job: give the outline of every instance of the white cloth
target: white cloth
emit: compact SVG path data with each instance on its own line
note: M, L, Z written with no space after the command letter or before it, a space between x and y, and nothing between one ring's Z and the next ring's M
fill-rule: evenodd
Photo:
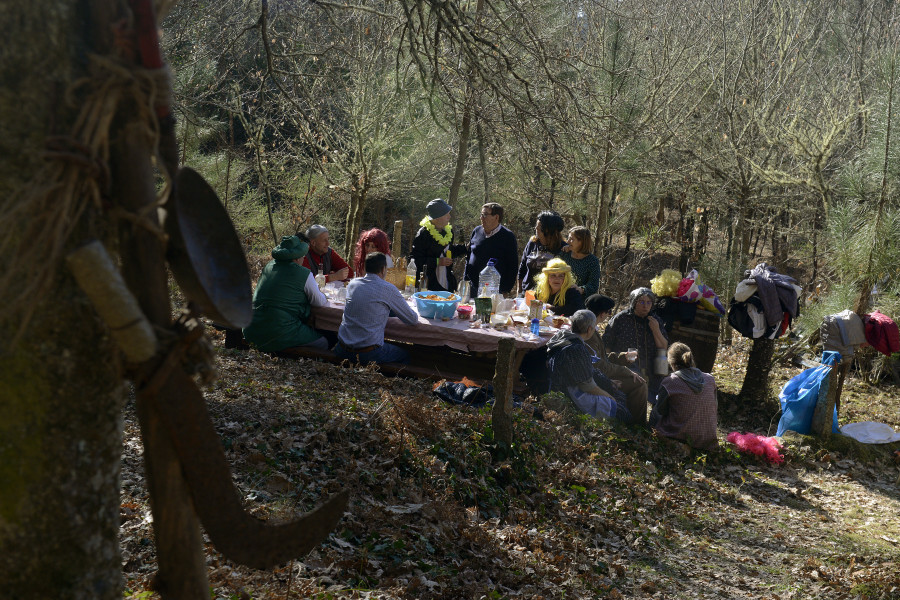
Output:
M328 301L324 293L320 290L313 274L310 272L304 286L304 290L311 306L319 307L327 305Z
M842 434L846 435L860 442L868 444L878 444L895 442L900 441L900 432L896 432L891 426L885 423L866 421L846 424L840 428Z
M735 291L734 298L737 302L744 302L746 301L757 292L758 287L754 280L745 279L738 284Z
M764 315L752 304L747 304L747 313L753 323L753 328L752 335L754 339L763 337L767 329L767 327Z
M435 272L438 282L443 289L448 289L447 268L446 266L437 266ZM449 247L449 245L443 249L442 256L445 256Z

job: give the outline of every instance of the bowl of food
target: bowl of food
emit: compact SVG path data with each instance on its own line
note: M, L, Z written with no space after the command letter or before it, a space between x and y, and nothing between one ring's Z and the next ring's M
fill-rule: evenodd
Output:
M446 320L452 318L456 312L460 301L460 296L451 292L437 291L426 291L413 294L416 304L416 308L419 315L425 318L432 319L441 319Z

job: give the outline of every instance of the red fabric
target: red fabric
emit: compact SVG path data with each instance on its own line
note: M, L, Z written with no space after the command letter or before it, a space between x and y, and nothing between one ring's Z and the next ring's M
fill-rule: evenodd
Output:
M746 433L730 432L726 439L730 443L734 444L740 452L751 453L763 457L770 462L776 464L780 464L784 462L784 457L781 453L783 447L779 441L773 437L766 437L751 433Z
M332 272L338 271L345 267L348 267L348 275L344 282L354 277L354 271L337 252L330 248L329 248L328 252L331 252L331 266ZM309 262L311 258L321 270L323 262L323 256L317 254L310 249L303 260L303 266L307 268L312 268ZM330 276L326 274L326 280L330 282L332 280Z
M889 356L893 353L900 352L900 329L896 323L889 317L876 310L871 313L864 315L863 319L865 326L865 333L866 341L877 350L882 353Z

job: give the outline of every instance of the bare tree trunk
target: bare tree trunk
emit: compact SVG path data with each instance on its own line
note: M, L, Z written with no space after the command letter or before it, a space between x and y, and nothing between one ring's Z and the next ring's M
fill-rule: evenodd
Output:
M32 319L18 345L9 346L19 324L7 305L0 321L0 475L0 595L8 598L121 599L123 584L118 540L119 474L121 451L121 411L125 398L117 355L92 308L60 261L48 294L36 299ZM69 135L82 95L74 94L75 106L62 100L67 87L78 78L88 77L87 62L74 56L74 51L106 53L114 15L106 14L112 4L41 0L6 4L0 16L0 32L6 40L0 65L0 80L15 87L0 96L0 197L19 200L32 186L52 183L37 179L45 163L46 135ZM23 232L47 214L3 214L4 227ZM68 248L99 233L87 216L78 223ZM28 258L3 251L0 260L5 265ZM1 301L12 290L0 290Z
M769 386L769 375L772 367L775 344L773 340L766 338L754 339L749 356L744 380L739 394L745 404L759 405L768 402Z
M482 173L482 179L484 192L483 203L490 203L490 179L488 166L487 162L483 136L480 120L476 120L476 132L479 154L479 160Z

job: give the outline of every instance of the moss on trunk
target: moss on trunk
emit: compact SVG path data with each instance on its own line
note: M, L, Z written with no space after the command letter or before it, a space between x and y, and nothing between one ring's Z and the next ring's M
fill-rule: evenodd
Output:
M59 263L50 294L32 300L37 304L33 319L19 344L10 349L9 343L20 322L4 303L0 328L0 466L0 587L4 598L122 598L122 587L118 540L119 466L121 451L121 410L124 396L120 368L93 310ZM14 198L42 165L45 136L68 132L74 112L63 100L64 89L85 69L85 18L77 13L78 3L42 1L6 4L0 22L0 33L6 41L0 54L0 195ZM13 231L25 231L29 221L45 215L29 214L17 216ZM23 259L3 253L0 265ZM12 220L14 216L4 211L0 219ZM46 244L48 240L34 239L33 244ZM83 233L88 224L78 224Z

